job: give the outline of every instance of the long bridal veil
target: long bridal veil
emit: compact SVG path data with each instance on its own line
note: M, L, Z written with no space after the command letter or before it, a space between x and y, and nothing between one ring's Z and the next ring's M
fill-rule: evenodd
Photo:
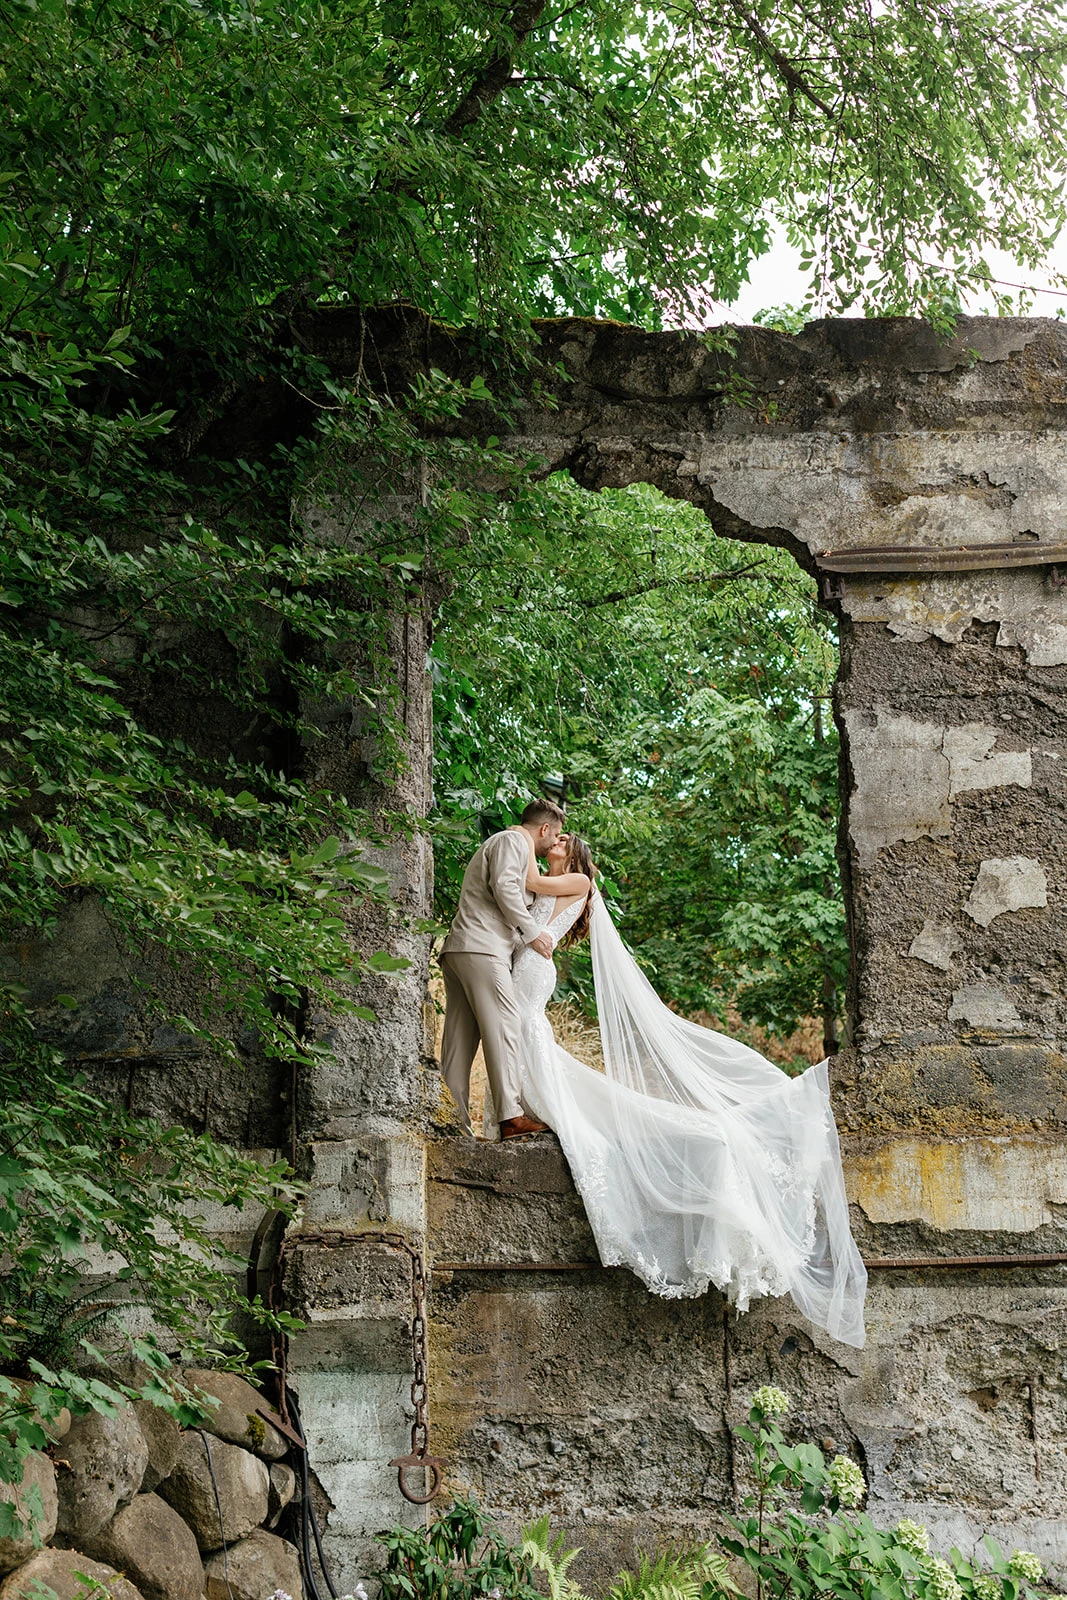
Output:
M595 895L589 932L606 1075L615 1089L597 1097L602 1137L621 1155L593 1222L603 1260L633 1266L657 1293L677 1296L698 1295L714 1282L743 1310L753 1295L789 1293L804 1315L842 1342L862 1347L866 1271L851 1234L837 1133L830 1105L827 1063L820 1063L791 1080L756 1050L677 1016L661 1001L625 946L600 895Z

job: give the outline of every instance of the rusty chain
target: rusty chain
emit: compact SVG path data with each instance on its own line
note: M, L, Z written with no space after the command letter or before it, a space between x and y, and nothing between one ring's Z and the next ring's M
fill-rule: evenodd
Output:
M397 1469L399 1489L404 1498L416 1505L428 1504L440 1492L445 1462L430 1453L429 1392L427 1303L428 1285L422 1253L400 1233L377 1230L324 1229L313 1232L300 1232L282 1240L274 1269L278 1277L284 1256L298 1246L306 1244L334 1247L376 1244L400 1251L408 1257L411 1273L411 1338L413 1373L410 1393L413 1410L410 1452L389 1462ZM416 1494L407 1484L408 1473L417 1467L425 1472L424 1493ZM282 1394L285 1388L284 1354L281 1362Z

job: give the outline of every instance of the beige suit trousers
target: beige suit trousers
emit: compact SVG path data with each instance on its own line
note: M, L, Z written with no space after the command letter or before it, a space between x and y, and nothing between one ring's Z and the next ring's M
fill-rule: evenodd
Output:
M513 985L510 959L483 952L453 952L442 953L440 961L446 992L446 1010L441 1064L444 1081L461 1112L465 1126L470 1129L469 1101L471 1068L480 1040L498 1119L502 1121L522 1114L519 1087L521 1079L521 1022Z

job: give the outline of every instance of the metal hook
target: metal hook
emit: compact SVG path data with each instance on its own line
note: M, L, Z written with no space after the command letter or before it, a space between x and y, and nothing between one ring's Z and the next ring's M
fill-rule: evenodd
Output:
M414 1450L408 1454L390 1461L389 1465L398 1468L398 1485L402 1496L414 1505L425 1505L435 1498L440 1488L444 1463L442 1459L427 1455L422 1455ZM425 1469L430 1475L430 1485L429 1492L423 1495L414 1494L406 1485L406 1473L416 1467Z

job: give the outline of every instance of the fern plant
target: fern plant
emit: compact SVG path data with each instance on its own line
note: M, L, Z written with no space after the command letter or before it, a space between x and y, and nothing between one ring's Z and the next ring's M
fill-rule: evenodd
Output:
M550 1539L549 1517L546 1513L522 1532L521 1557L530 1567L544 1575L548 1586L548 1600L589 1600L578 1584L568 1576L568 1569L580 1552L580 1548L565 1549L565 1539L561 1533Z
M708 1543L688 1549L667 1549L653 1560L640 1551L637 1571L625 1570L618 1574L607 1596L607 1600L712 1600L716 1596L738 1593L737 1586L730 1580L727 1559Z
M667 1549L652 1561L644 1552L639 1552L637 1571L625 1570L617 1575L605 1600L714 1600L718 1596L737 1593L736 1585L730 1580L726 1558L708 1543L689 1549ZM548 1600L591 1600L569 1574L569 1568L580 1552L579 1548L566 1549L563 1534L550 1538L549 1517L544 1515L523 1531L521 1555L529 1566L544 1575L548 1586Z

